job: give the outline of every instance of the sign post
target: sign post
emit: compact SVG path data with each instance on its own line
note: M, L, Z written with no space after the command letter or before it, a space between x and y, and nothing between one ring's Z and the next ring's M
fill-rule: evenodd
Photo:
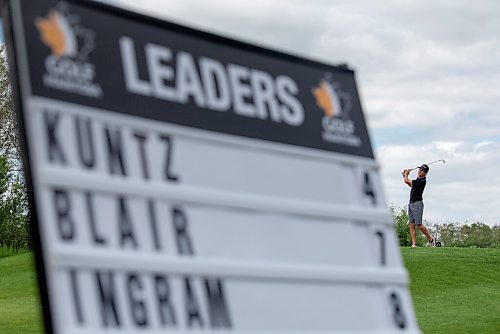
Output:
M419 333L391 215L387 210L377 164L374 158L352 71L272 51L100 4L86 1L4 1L4 19L8 24L8 47L21 131L24 139L26 176L29 186L37 264L47 331L55 333L164 333L230 332L235 333L374 333Z

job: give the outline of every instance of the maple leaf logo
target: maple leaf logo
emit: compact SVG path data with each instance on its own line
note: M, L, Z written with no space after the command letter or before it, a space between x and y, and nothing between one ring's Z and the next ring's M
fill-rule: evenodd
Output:
M323 79L317 87L313 87L312 92L315 98L317 106L322 109L326 117L337 117L346 116L346 115L351 107L350 95L342 91L327 80Z
M58 57L68 56L73 57L77 54L77 40L69 22L63 15L56 10L52 9L49 13L47 18L36 18L35 23L41 35L41 39L45 45L49 47L54 55Z
M38 18L35 19L35 24L40 34L41 41L51 50L52 54L59 58L62 57L70 57L79 59L81 61L87 61L89 53L94 49L95 45L94 41L95 37L95 33L91 30L81 26L79 17L70 13L70 9L67 3L62 2L57 5L56 9L51 9L46 17Z
M329 83L323 79L318 87L313 88L313 94L315 97L317 105L322 109L327 117L332 117L335 113L334 106L329 89Z

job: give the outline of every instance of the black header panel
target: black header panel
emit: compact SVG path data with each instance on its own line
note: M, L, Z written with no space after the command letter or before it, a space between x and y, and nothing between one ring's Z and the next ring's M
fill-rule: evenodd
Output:
M51 98L156 120L233 135L371 158L373 154L356 86L353 71L307 60L228 39L100 4L75 1L22 1L23 25L25 31L32 95Z

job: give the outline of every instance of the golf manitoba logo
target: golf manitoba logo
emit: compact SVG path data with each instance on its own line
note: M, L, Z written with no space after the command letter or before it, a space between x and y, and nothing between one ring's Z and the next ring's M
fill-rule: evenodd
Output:
M53 89L74 93L90 97L99 98L103 93L100 85L93 82L95 77L95 66L88 61L88 55L95 47L94 41L95 33L81 25L78 17L70 13L68 4L62 2L57 5L56 9L51 9L46 17L39 17L35 19L35 24L40 34L40 41L50 49L51 53L45 60L45 73L43 79L45 85Z
M352 107L352 99L350 94L342 90L340 84L332 81L327 74L326 79L321 80L318 86L313 88L312 92L316 100L317 106L324 111L324 116L322 122L323 130L322 137L324 141L355 147L359 147L362 143L360 138L355 135L355 124L350 118L349 114Z

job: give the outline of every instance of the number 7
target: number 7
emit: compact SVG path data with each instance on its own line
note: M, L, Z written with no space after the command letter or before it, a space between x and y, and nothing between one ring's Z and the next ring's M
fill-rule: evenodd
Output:
M385 241L385 237L382 231L377 231L376 234L380 239L381 259L381 265L384 266L386 265L386 258Z
M376 196L370 177L369 173L365 171L364 174L364 183L363 188L364 194L371 197L372 203L374 205L376 205L377 201L376 200Z

